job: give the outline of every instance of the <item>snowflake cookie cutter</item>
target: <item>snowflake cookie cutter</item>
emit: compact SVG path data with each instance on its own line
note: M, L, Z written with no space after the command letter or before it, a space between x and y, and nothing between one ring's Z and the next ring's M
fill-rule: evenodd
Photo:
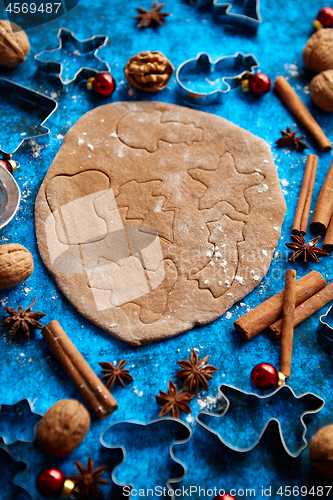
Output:
M162 440L168 440L172 442L164 444L168 451L163 454L161 460L162 465L159 470L164 472L166 477L163 479L164 485L173 492L172 483L178 483L182 481L187 473L186 466L178 459L174 455L173 447L177 445L181 445L188 442L192 436L192 431L190 427L180 420L170 417L166 417L153 420L146 424L132 421L123 421L114 423L103 432L100 439L102 446L111 450L121 449L123 456L122 461L115 466L112 471L111 476L113 482L120 487L132 489L136 487L136 479L144 479L146 489L147 478L151 476L150 472L152 470L146 460L138 460L134 455L137 450L141 451L144 443L153 448L155 453L149 454L149 457L153 457L154 465L156 461L156 455L161 456L156 450L157 445L162 446ZM167 457L167 452L170 459L171 457L171 465L179 468L181 472L175 477L169 476L169 471L167 471L166 461L163 457ZM126 466L131 469L132 477L136 475L135 481L116 477L117 473L122 466L126 477ZM125 436L130 436L130 442L131 448L118 443L122 440L122 434ZM147 467L148 474L144 474L140 467ZM107 442L112 436L114 431L114 443ZM132 499L132 492L125 495ZM175 500L174 494L172 494L168 497ZM135 465L129 466L131 459ZM143 434L144 440L140 439L140 434Z
M208 431L216 435L223 445L236 452L245 453L251 452L260 442L267 429L273 426L277 427L282 446L287 455L292 458L297 458L306 447L308 443L305 437L307 430L307 426L304 421L304 417L318 413L323 407L325 403L324 399L310 392L304 393L297 397L290 386L286 385L279 387L274 391L267 395L259 395L252 393L248 393L235 387L226 384L222 384L219 389L219 397L227 405L221 406L221 410L218 414L210 411L199 412L196 419L198 423ZM290 404L287 411L282 411L282 415L279 419L272 415L264 420L259 433L254 428L253 437L257 434L252 443L244 446L238 446L233 443L228 442L227 440L218 429L219 426L226 428L225 416L229 412L237 415L237 405L235 409L230 400L235 400L239 402L241 411L245 408L257 408L259 414L269 413L269 408L274 405L274 398L282 398L282 401L293 402L303 407L302 411L298 410L299 415L293 419L293 424L298 433L299 439L302 443L292 449L287 443L283 433L283 414L291 415ZM231 420L233 431L235 425L243 419L232 418ZM206 425L209 419L213 426ZM290 430L286 425L284 430ZM295 426L296 420L299 429ZM216 426L212 419L215 419ZM222 422L217 420L221 418Z
M253 54L245 54L238 52L234 55L225 56L218 58L214 63L209 54L205 52L201 52L194 58L184 61L178 68L176 74L176 79L181 96L187 101L193 104L205 105L217 102L221 102L224 97L232 89L241 86L242 79L244 75L253 74L255 70L259 68L259 63Z
M213 16L224 22L226 26L235 27L239 27L243 29L249 30L255 33L257 32L259 27L262 23L259 7L260 5L260 0L243 0L241 6L243 8L244 14L239 14L232 11L234 7L234 3L219 3L218 0L191 0L192 4L196 5L199 9L208 5L212 4Z
M33 57L37 63L39 69L46 73L56 74L62 85L64 86L94 77L102 73L109 73L111 69L108 63L104 61L97 55L99 50L107 45L108 40L108 36L104 35L97 35L85 40L80 40L75 37L73 32L65 28L60 28L57 35L59 42L58 48L42 51ZM65 74L65 65L66 59L61 62L52 59L56 53L60 53L65 50L66 44L71 44L76 49L68 55L80 57L84 54L92 53L92 60L96 62L100 65L101 69L95 69L85 66L79 67L72 78L66 78Z

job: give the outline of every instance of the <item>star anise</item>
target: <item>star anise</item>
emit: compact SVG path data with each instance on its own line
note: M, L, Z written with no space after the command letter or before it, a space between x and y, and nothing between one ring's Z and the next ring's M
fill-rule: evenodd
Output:
M289 145L290 145L296 150L300 150L309 149L309 147L306 142L300 140L306 137L305 135L298 137L296 135L298 131L297 130L291 131L291 127L287 126L287 131L283 130L281 131L282 137L276 141L276 145L280 147L285 147Z
M77 472L81 475L72 475L67 478L71 479L79 489L80 493L80 499L84 500L88 499L91 495L99 500L103 498L103 494L97 485L101 485L108 484L107 480L99 477L107 470L107 466L100 466L93 470L94 466L94 462L90 456L85 467L78 461L74 461Z
M209 355L205 356L200 362L198 356L194 348L190 356L190 360L186 360L178 361L176 362L183 368L176 373L175 377L180 379L185 378L183 385L184 387L189 384L190 390L191 393L195 393L198 389L200 385L207 391L209 390L207 381L213 378L211 374L219 370L217 368L211 365L207 364L208 358L209 360Z
M37 296L35 296L33 303L29 306L23 310L21 305L18 306L18 311L17 311L11 307L6 307L5 310L10 316L5 319L0 325L1 326L11 326L9 340L12 340L17 333L22 334L30 340L31 329L35 328L38 329L42 329L42 324L38 320L45 316L45 313L35 311L31 311L31 309L34 305L37 299Z
M171 411L171 415L175 418L179 418L179 409L187 414L192 412L188 404L195 396L186 392L182 389L177 394L177 389L175 384L170 380L168 386L168 393L160 390L160 395L155 395L156 400L157 404L163 406L159 414L160 418L164 416Z
M122 360L115 366L109 362L101 362L98 364L103 368L100 372L106 374L101 378L107 380L106 385L108 389L113 387L116 382L123 387L125 387L124 381L128 381L133 382L133 378L129 373L129 369L123 369L127 362L126 360Z
M140 7L135 9L140 13L133 17L136 19L141 20L137 26L139 28L146 28L152 25L164 26L163 22L166 17L170 15L170 13L160 11L164 7L165 3L158 4L158 1L154 1L151 7L151 10L149 11Z
M303 262L313 261L319 263L318 257L330 255L327 252L315 246L321 237L319 236L313 239L307 244L306 243L303 235L291 235L292 243L285 243L286 246L294 251L294 254L288 259L294 261L303 257Z

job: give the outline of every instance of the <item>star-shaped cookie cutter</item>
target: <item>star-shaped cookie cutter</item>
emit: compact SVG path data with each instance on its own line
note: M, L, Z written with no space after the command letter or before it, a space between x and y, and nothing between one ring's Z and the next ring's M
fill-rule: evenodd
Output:
M178 68L176 74L176 80L178 84L181 95L187 101L193 104L205 105L217 102L221 102L224 96L233 88L241 86L242 77L247 74L253 74L255 70L259 68L259 63L253 54L245 54L238 52L234 55L225 56L218 58L214 63L207 52L203 52L198 54L196 58L189 59L183 62ZM213 90L205 90L210 86L218 87Z
M234 6L233 3L219 3L218 0L192 0L191 3L195 4L198 8L205 7L209 4L212 4L213 12L213 16L218 18L224 21L227 26L234 26L249 30L256 33L262 21L259 8L260 0L243 0L243 4L242 6L245 14L238 14L232 11ZM225 16L224 20L222 16Z
M275 424L279 434L284 451L292 458L297 458L303 450L307 447L308 443L305 437L307 431L307 427L303 420L305 416L318 413L323 407L325 403L324 399L310 392L296 396L294 392L288 385L284 385L278 388L270 394L261 396L253 393L248 393L235 387L226 384L222 384L219 389L219 399L224 401L225 405L220 406L224 409L219 413L215 413L208 411L200 412L197 417L197 422L207 430L216 435L223 444L230 449L237 452L246 453L251 451L258 445L267 429ZM302 412L300 416L300 421L303 428L301 436L302 443L294 452L289 449L283 436L281 422L278 418L270 417L262 427L255 441L251 446L239 447L231 444L224 439L218 431L214 430L208 425L200 419L201 415L206 421L208 416L211 418L223 418L231 407L230 398L240 402L243 407L256 408L261 412L267 407L269 407L271 401L278 395L285 393L284 399L292 398L296 401L302 402L308 409ZM224 425L222 421L217 423ZM289 413L289 409L284 413Z
M175 457L173 449L174 446L183 444L189 441L192 436L192 431L190 427L180 420L170 417L156 419L146 424L132 421L123 421L114 423L103 432L100 439L102 445L108 449L121 449L123 456L122 461L116 465L112 471L111 477L114 483L122 487L127 486L133 488L136 486L130 483L122 484L116 477L116 470L124 463L126 467L126 449L124 445L120 444L114 444L110 445L105 442L105 435L114 429L117 435L117 427L119 428L124 427L126 432L133 438L134 443L135 435L135 430L142 431L149 430L149 437L151 441L151 435L154 431L154 427L163 426L171 427L168 431L171 437L172 431L172 427L175 427L175 431L180 434L184 434L184 437L176 438L173 436L172 442L169 447L169 454L173 462L179 466L184 471L180 476L175 478L171 477L165 483L166 487L173 491L171 484L181 482L184 478L187 472L185 465L180 460ZM175 500L175 495L170 495L169 498ZM165 435L166 429L160 431ZM158 440L157 441L153 440L155 447ZM130 493L129 499L132 499L132 493ZM145 444L142 441L140 448ZM128 427L132 428L130 433ZM139 462L137 462L139 467L140 466Z
M64 86L90 78L102 73L110 73L110 65L97 56L98 52L101 48L105 47L108 41L108 36L104 35L97 35L85 40L79 40L75 37L73 32L65 28L60 28L57 37L59 41L59 46L55 49L43 51L34 56L39 69L46 73L56 74L60 81ZM82 53L83 55L93 51L92 58L97 60L104 68L100 70L93 69L85 66L81 67L74 75L74 77L68 80L64 76L64 62L59 62L48 58L52 53L52 57L57 52L61 53L64 49L65 43L71 43L75 48L75 52L70 54L80 57Z

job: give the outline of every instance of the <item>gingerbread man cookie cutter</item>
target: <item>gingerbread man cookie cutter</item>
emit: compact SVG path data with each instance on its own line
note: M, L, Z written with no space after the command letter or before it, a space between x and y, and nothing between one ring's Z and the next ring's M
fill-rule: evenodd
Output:
M99 50L106 46L108 41L108 36L104 35L97 35L85 40L80 40L75 37L73 32L65 28L60 28L57 36L59 43L58 48L43 51L34 56L39 69L46 73L56 74L63 86L68 86L69 84L95 77L100 73L110 73L110 66L97 55ZM67 56L74 57L73 62L81 57L85 54L92 53L92 60L97 64L100 69L94 69L84 65L82 66L78 62L78 68L71 77L66 75L66 58L61 61L56 60L56 55L66 52L65 48L68 44L75 50L67 52ZM69 64L67 71L72 67Z
M223 383L219 389L219 398L223 403L221 412L215 413L206 411L198 413L197 422L207 430L217 436L223 445L234 451L245 453L252 451L259 443L267 429L273 426L277 427L283 448L287 455L292 458L297 458L308 445L306 438L307 427L304 421L305 416L318 413L323 407L325 403L324 399L310 392L296 396L293 390L287 385L281 386L271 393L267 395L260 396L253 393L248 393L235 387ZM238 411L243 411L245 407L250 410L257 409L257 413L252 419L258 418L257 425L253 426L253 434L248 438L249 431L246 432L246 436L239 433L240 439L248 440L245 445L236 444L229 441L228 432L228 427L225 416L229 414L234 435L234 425L242 419L236 419ZM286 430L291 433L287 438L294 438L295 434L299 436L301 443L292 448L285 438ZM275 411L278 406L282 407L285 400L288 405L288 411L282 409L279 417L273 416L271 410ZM293 425L283 425L286 414L291 420ZM296 408L295 415L290 417L293 404ZM259 432L255 429L261 428Z

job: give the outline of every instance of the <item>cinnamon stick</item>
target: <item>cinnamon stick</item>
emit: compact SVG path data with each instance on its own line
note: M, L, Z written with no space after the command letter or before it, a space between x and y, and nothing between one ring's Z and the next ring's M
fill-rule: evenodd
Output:
M294 322L295 307L296 287L296 271L291 269L286 271L285 280L285 287L283 299L282 329L281 338L281 367L280 371L287 377L289 378L291 373L291 365L293 344Z
M249 340L279 319L282 315L283 298L284 290L282 290L239 318L234 323L234 327L241 335L244 340ZM318 271L313 271L296 281L296 305L300 304L326 286L326 282L323 276Z
M305 235L307 231L307 228L312 196L315 181L318 162L318 156L312 154L308 154L303 181L292 229L293 233Z
M330 221L333 211L333 162L332 162L329 169L319 195L311 222L311 226L314 230L322 232L326 231Z
M325 236L322 247L327 251L330 250L332 250L333 246L333 216L332 216L326 233Z
M332 145L327 137L319 125L293 89L283 76L279 76L274 83L274 87L288 107L293 113L312 135L324 152L328 152L332 149Z
M97 417L101 419L105 418L115 411L118 406L112 395L88 364L84 358L74 345L60 325L58 321L54 320L42 328L42 335L52 351L71 379L75 386L81 394Z
M308 299L298 306L295 310L294 323L294 327L302 322L328 303L333 299L333 283L332 283L321 290ZM280 319L271 325L269 329L273 334L277 340L281 338L282 324L282 320Z

